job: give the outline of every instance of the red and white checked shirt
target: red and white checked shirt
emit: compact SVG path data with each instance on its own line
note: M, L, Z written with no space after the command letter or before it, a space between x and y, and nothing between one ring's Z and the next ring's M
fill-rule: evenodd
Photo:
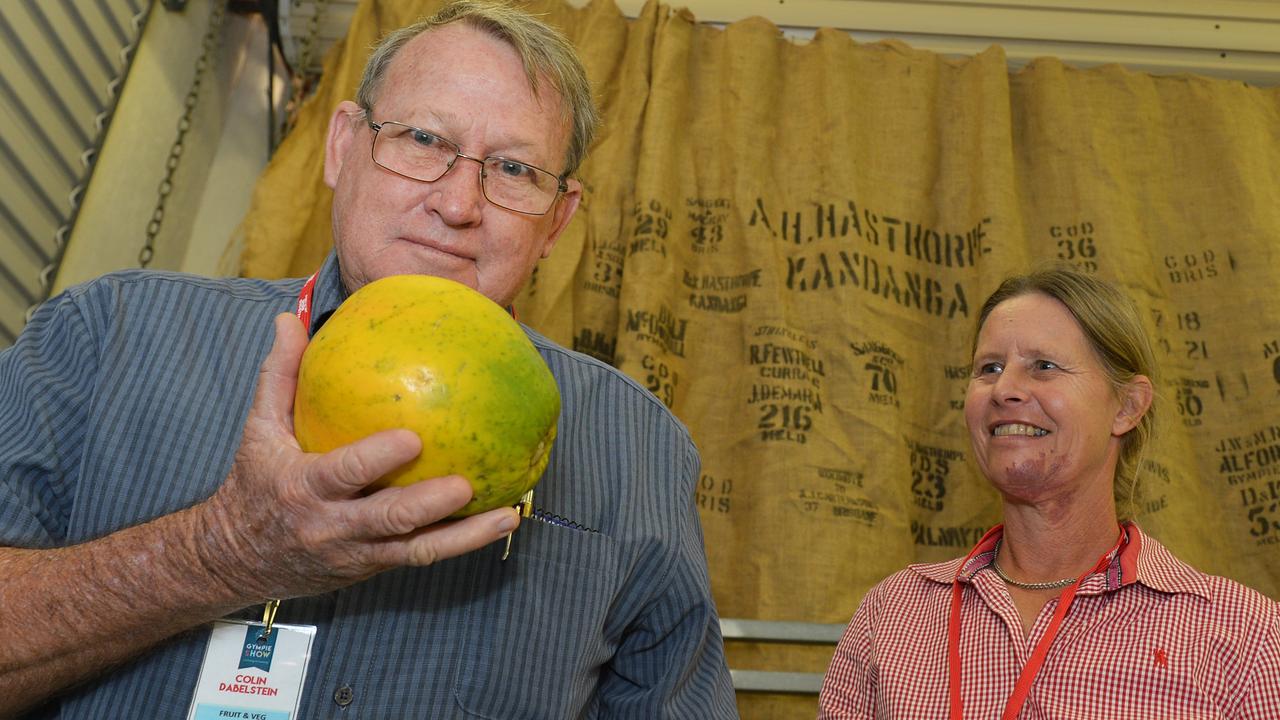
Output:
M1214 718L1280 720L1280 604L1232 580L1203 574L1176 559L1167 549L1129 522L1125 526L1127 539L1106 570L1084 580L1024 704L1019 720L1166 720ZM819 720L887 718L947 720L949 712L947 632L953 581L963 559L941 563L912 565L881 582L866 595L838 645L821 690ZM959 577L964 587L961 615L962 700L965 720L999 719L1025 662L1048 626L1058 599L1053 599L1041 611L1028 638L1004 584L990 569L997 533L976 554Z

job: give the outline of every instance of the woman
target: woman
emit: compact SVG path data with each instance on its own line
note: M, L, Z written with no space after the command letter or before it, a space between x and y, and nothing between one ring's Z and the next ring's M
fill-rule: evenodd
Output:
M978 468L1002 495L1004 522L987 533L964 559L911 566L875 586L863 600L837 648L820 696L820 718L1016 718L1101 720L1111 718L1280 718L1280 605L1233 581L1201 573L1182 563L1131 522L1119 523L1114 497L1128 497L1153 423L1153 355L1134 305L1112 287L1087 275L1056 268L1006 280L986 302L980 314L964 414Z

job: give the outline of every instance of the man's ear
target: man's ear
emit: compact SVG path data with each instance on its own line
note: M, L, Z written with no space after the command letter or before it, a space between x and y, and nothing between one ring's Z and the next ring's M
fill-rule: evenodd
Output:
M1136 375L1122 390L1120 398L1121 402L1120 408L1115 417L1113 423L1112 435L1118 437L1135 428L1150 407L1153 400L1153 387L1149 378L1143 375Z
M324 183L332 189L336 187L337 180L352 143L355 139L363 116L363 109L352 101L342 101L336 107L330 118L325 146Z
M541 254L544 259L549 256L556 241L574 215L580 203L582 190L581 182L571 178L566 180L568 188L557 200L551 211L553 215L551 232L545 241Z

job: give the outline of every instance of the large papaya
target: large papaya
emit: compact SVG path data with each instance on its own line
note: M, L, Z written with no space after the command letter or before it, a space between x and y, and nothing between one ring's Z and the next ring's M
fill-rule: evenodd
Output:
M475 497L454 516L459 517L515 503L539 481L548 461L560 411L560 396L553 375L521 328L505 310L480 293L451 280L422 275L398 275L368 283L344 301L312 339L302 358L294 406L295 435L305 452L325 452L384 429L407 428L421 436L423 450L417 458L382 478L378 485L404 485L452 474L463 475L473 486Z

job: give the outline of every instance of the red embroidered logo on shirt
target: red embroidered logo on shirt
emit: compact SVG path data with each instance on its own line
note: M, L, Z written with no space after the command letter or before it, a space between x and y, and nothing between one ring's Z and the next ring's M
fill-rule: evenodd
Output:
M1161 668L1167 668L1168 659L1167 652L1163 649L1159 648L1154 650L1153 654L1154 656L1154 661L1157 666Z

